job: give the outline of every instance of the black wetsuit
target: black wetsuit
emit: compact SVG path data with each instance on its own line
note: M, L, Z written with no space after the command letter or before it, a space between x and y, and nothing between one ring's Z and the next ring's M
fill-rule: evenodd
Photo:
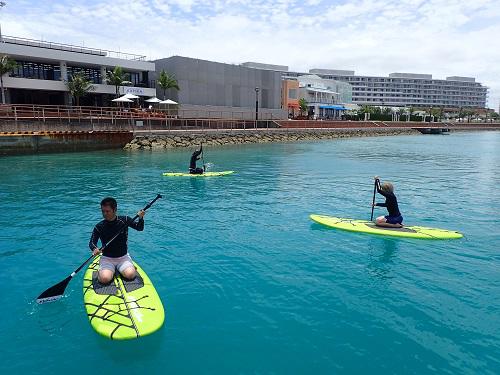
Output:
M116 258L126 255L128 251L128 226L139 231L143 231L144 227L144 218L139 218L138 222L133 222L129 216L118 216L112 221L103 220L94 227L89 243L89 246L92 252L97 246L98 240L100 239L103 246L121 230L120 234L103 251L103 255L107 257Z
M381 190L380 186L380 182L381 181L377 180L377 192L385 197L386 199L385 203L376 203L376 206L385 207L387 208L389 215L388 215L391 219L394 218L399 218L401 215L398 205L396 196L393 193L389 192L385 192ZM386 215L386 217L387 218L389 223L389 220ZM401 220L402 222L402 217ZM400 220L395 220L398 221Z
M189 173L192 174L202 174L204 173L204 169L196 167L196 161L200 159L199 156L202 152L202 148L200 148L200 150L194 152L191 157L189 169Z

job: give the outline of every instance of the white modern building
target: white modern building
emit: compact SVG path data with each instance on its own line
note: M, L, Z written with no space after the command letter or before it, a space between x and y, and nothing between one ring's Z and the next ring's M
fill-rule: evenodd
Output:
M155 69L155 63L146 61L144 56L42 41L3 36L0 42L0 55L7 55L17 62L17 67L3 78L6 91L7 103L18 104L39 104L62 105L72 103L66 84L71 75L81 72L94 84L94 90L80 100L80 105L110 105L110 100L116 96L116 87L105 83L106 72L120 66L128 75L131 85L120 87L120 94L132 93L144 97L150 97L156 95L155 83L152 79Z
M309 114L316 119L335 119L340 118L344 111L348 109L345 105L352 103L352 86L344 82L322 78L317 75L304 75L296 78L299 83L298 97L306 100L309 108Z
M456 108L466 107L475 108L485 108L488 96L488 88L471 77L450 76L445 79L435 79L429 74L401 73L391 73L387 77L379 76L365 76L357 75L351 70L311 69L307 72L290 72L286 66L248 62L243 64L248 67L279 71L286 79L296 78L313 74L323 79L345 82L352 86L352 103L360 105L399 107L420 107L424 108L433 107Z
M475 81L476 78L452 76L445 79L435 79L429 74L399 73L391 73L388 77L374 76L356 76L354 71L321 69L311 69L308 73L317 75L323 78L346 82L352 85L352 102L361 105L370 105L400 107L404 106L423 107L435 107L458 108L463 107L486 108L488 88Z

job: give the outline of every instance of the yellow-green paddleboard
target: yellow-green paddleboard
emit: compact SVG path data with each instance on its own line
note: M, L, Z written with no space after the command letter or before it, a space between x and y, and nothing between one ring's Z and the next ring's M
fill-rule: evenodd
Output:
M202 174L194 174L178 172L167 172L163 173L163 176L174 177L208 177L223 176L227 175L232 174L235 172L233 171L221 171L219 172L206 172Z
M156 291L149 278L141 268L134 262L138 274L134 281L127 281L116 275L110 284L103 285L98 282L97 277L100 256L97 256L90 265L86 271L83 282L84 305L91 325L98 333L110 339L119 340L132 339L151 334L159 329L163 324L165 315L162 303Z
M376 226L372 221L359 220L312 214L310 218L314 221L329 227L349 231L366 233L380 235L411 238L426 239L454 239L461 238L464 236L459 232L442 229L414 226L405 226L402 228L387 228Z

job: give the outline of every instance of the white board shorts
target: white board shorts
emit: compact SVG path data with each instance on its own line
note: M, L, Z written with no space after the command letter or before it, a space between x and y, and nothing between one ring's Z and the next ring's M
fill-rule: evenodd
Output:
M123 256L116 258L101 256L99 263L99 271L105 270L109 270L114 273L117 269L121 273L126 269L130 267L134 267L131 257L127 254Z

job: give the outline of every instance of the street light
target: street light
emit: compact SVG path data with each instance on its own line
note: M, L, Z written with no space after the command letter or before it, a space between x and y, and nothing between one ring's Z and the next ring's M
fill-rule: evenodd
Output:
M260 90L259 87L255 87L256 99L255 113L256 117L256 121L258 121L258 108L259 104L258 99L258 95Z
M6 4L6 2L2 1L0 1L0 11ZM1 22L0 24L0 42L3 42L3 38L1 28Z

